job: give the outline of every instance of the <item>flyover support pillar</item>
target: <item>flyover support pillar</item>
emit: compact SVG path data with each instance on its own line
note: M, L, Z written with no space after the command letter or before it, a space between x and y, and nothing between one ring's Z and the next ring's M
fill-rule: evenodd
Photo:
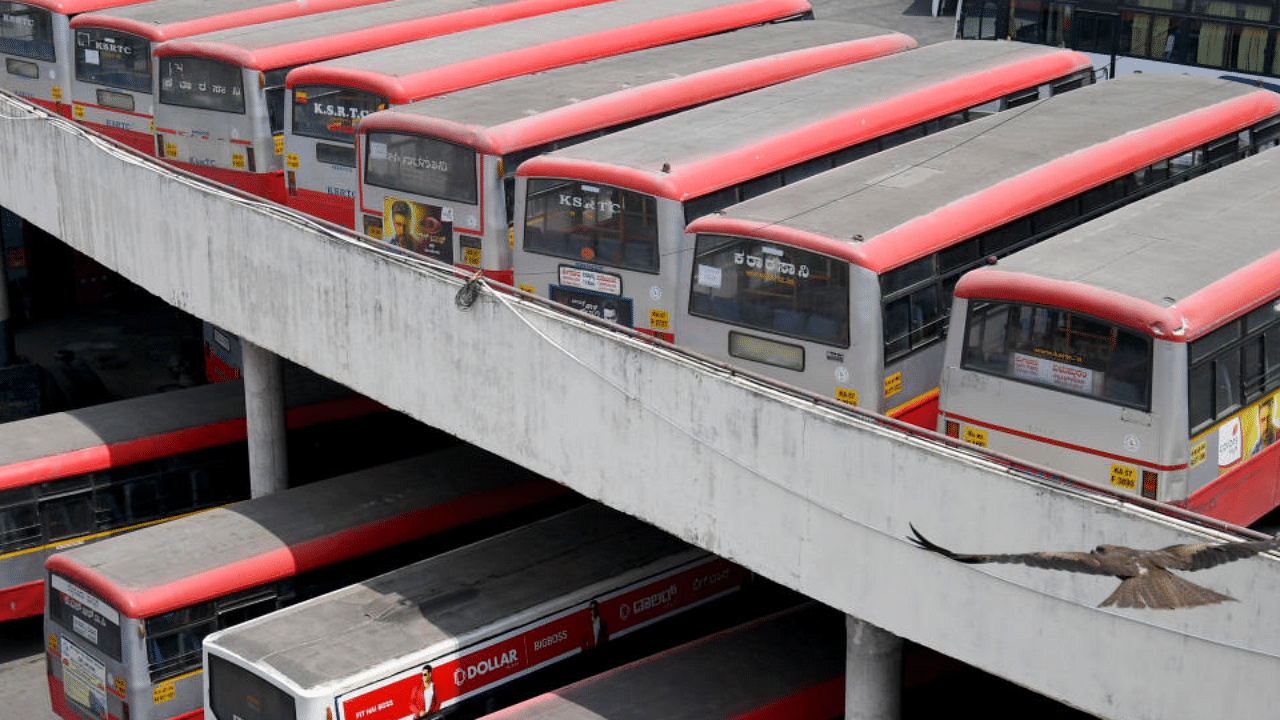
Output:
M903 642L901 638L885 630L850 615L846 615L846 659L845 720L898 720L900 713L902 680L901 675Z
M242 338L241 344L245 399L251 498L270 494L288 488L286 407L281 357Z

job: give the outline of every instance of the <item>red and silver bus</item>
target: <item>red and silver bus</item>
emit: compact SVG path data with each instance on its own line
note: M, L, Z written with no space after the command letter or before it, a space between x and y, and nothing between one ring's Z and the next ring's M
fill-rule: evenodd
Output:
M478 0L388 0L372 6L347 9L192 36L159 44L154 51L158 87L155 110L155 152L166 160L199 175L284 204L283 143L285 76L294 67L431 37L602 1L598 0L511 0L495 3Z
M200 718L203 714L202 639L209 633L436 554L551 512L550 506L574 500L566 488L472 446L458 446L286 490L52 555L46 563L48 597L45 624L49 692L54 712L67 720Z
M511 681L601 647L615 647L625 635L739 589L749 576L745 570L626 515L592 503L207 636L203 646L206 681L206 717L212 720L260 719L285 720L395 720L446 710L462 711Z
M0 448L0 621L39 615L43 609L43 563L52 552L250 496L243 382L229 382L114 402L5 423ZM432 442L430 432L415 435L412 427L424 427L348 390L326 382L289 382L287 419L290 447L297 448L295 483L342 471L330 468L352 467L337 439L347 436L367 437L360 454L381 458L374 451L387 446L375 429L363 430L362 423L378 417L375 427ZM405 451L393 446L388 449L398 454L385 457L404 457Z
M515 169L523 159L687 108L812 73L912 48L917 43L906 35L873 27L825 21L766 25L700 38L492 83L374 113L362 119L357 129L359 194L355 222L369 235L471 270L482 269L491 277L510 284Z
M685 227L697 217L871 153L964 122L982 112L1001 110L1092 82L1093 72L1084 54L1016 43L977 43L950 41L822 72L708 104L524 161L517 171L513 279L519 288L669 341L677 341L678 255L691 250Z
M155 0L148 3L83 14L71 20L70 26L74 41L74 73L70 80L70 99L74 119L148 155L154 154L152 137L154 101L152 55L153 45L173 38L337 9L375 4L386 0Z
M688 228L694 247L681 269L679 344L708 356L809 391L932 429L936 428L939 379L952 289L961 274L1120 206L1275 144L1280 132L1280 94L1227 81L1199 77L1138 74L1095 85L953 128L767 193L695 220Z
M837 720L845 713L845 615L818 603L805 603L605 672L485 716L483 720L594 720L644 717L665 720Z
M0 1L0 55L6 64L1 87L44 108L67 117L71 116L70 95L73 72L73 51L71 19L79 14L150 1L146 0L25 0L21 2Z
M1280 220L1280 151L1270 150L1133 204L964 276L956 287L942 379L939 426L951 436L1064 473L1244 526L1280 505L1280 445L1276 444L1280 396L1280 248L1271 230Z
M286 187L290 207L350 228L353 224L357 186L355 136L358 121L372 112L495 81L768 22L812 16L808 0L615 0L604 3L552 13L303 66L290 72L286 79L288 106L284 140Z

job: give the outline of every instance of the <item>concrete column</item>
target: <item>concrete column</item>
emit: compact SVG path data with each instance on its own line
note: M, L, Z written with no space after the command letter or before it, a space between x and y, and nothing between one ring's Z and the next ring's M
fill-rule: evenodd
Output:
M241 343L248 445L251 497L259 497L288 488L286 407L281 359L269 351L242 339Z
M898 720L900 713L902 680L901 675L903 642L901 638L878 627L846 614L846 675L845 720Z

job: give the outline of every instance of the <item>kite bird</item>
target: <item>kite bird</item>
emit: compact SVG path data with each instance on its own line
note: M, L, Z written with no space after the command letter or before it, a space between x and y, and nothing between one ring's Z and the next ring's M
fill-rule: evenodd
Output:
M963 554L955 553L930 541L911 525L914 537L908 538L918 546L960 562L972 564L989 563L1023 564L1034 567L1099 575L1111 575L1121 579L1120 585L1099 607L1174 609L1212 604L1236 599L1177 577L1170 570L1195 571L1246 558L1280 547L1280 536L1266 540L1172 545L1158 550L1141 550L1115 545L1100 545L1091 552L1037 552L1006 554Z

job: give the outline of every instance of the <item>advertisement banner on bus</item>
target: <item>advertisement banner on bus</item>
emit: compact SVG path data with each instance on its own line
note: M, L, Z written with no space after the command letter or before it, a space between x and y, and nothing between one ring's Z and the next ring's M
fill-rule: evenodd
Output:
M1269 395L1193 438L1191 442L1191 467L1195 468L1209 459L1209 448L1214 447L1219 474L1225 473L1244 461L1258 454L1275 442L1280 430L1280 408L1276 407L1280 399L1280 391Z
M453 214L451 208L442 208L394 197L385 197L384 202L384 217L391 217L391 224L382 228L382 239L399 247L449 264L453 263L452 237L453 233Z
M716 558L601 598L464 650L464 654L449 656L409 669L339 699L340 720L396 720L416 718L454 704L549 663L589 650L598 644L741 587L748 577L748 571L727 561Z

